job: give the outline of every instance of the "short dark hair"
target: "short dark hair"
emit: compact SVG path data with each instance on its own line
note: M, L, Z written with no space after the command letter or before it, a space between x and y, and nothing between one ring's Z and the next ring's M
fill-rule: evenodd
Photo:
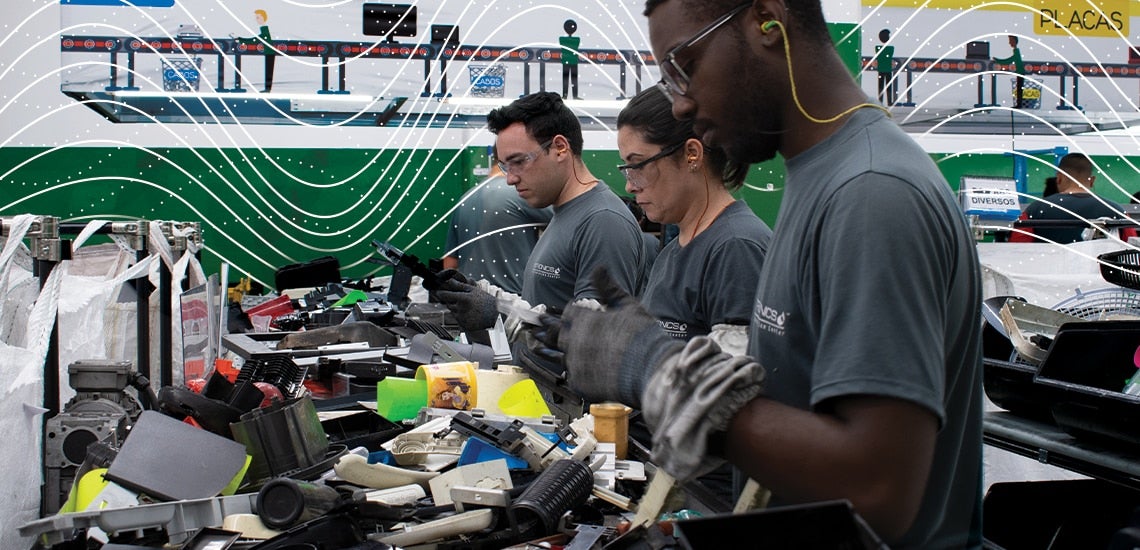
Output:
M566 138L574 155L581 156L583 149L583 138L581 124L578 118L565 104L557 93L549 92L538 92L519 98L507 106L492 110L487 116L488 129L495 134L515 123L520 122L524 124L528 134L540 143L548 141L560 134Z
M1093 175L1093 165L1090 159L1082 153L1069 153L1062 158L1058 165L1058 171L1065 173L1075 178L1086 178Z
M830 34L824 17L820 0L784 0L788 12L791 16L787 24L795 27L802 31L805 37L819 43L831 43ZM711 20L742 4L742 0L646 0L644 15L648 17L659 6L670 1L678 1L683 2L688 13L703 19Z
M701 139L694 133L692 120L679 121L672 116L671 105L667 97L656 86L644 90L631 99L618 115L617 124L618 129L628 126L641 132L647 142L664 147L682 143L690 139ZM733 191L741 187L750 164L730 161L722 149L704 145L707 161L714 172L720 173L727 189Z

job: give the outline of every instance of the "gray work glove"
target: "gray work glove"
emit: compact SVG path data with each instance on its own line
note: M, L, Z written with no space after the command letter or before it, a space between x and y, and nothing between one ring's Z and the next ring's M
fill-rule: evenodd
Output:
M542 317L544 326L534 332L535 336L549 347L561 351L569 387L591 402L617 401L640 409L643 390L658 365L667 357L680 351L684 344L669 336L654 318L632 297L620 288L604 267L598 267L592 275L592 284L599 294L598 299L607 308L604 312L572 304L566 308L560 320L549 316ZM551 350L537 350L554 359L559 352Z
M479 289L468 281L462 274L454 270L446 270L438 273L439 286L430 296L446 306L452 313L463 330L469 332L493 328L498 317L495 297L490 294Z
M653 462L679 480L687 482L716 468L723 461L709 454L709 435L726 431L732 419L744 405L762 393L766 370L751 357L725 353L709 337L696 337L689 341L682 351L668 357L658 366L645 391L643 413L653 433Z

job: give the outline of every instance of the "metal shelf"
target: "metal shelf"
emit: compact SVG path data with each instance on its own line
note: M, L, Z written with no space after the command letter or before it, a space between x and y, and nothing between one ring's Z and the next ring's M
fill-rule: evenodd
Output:
M985 412L983 427L983 440L985 444L1031 458L1041 462L1124 486L1136 490L1140 490L1140 453L1124 447L1112 447L1077 439L1055 425L1028 419L1006 412Z

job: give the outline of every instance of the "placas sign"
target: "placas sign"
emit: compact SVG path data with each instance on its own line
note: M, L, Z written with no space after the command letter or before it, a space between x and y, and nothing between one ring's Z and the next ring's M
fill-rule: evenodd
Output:
M963 209L967 215L977 215L985 218L1014 220L1020 216L1021 208L1017 193L1016 181L1011 178L1006 178L963 176L961 180L960 193Z

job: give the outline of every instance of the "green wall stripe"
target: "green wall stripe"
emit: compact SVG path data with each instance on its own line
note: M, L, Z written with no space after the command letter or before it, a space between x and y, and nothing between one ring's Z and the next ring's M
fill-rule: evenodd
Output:
M96 218L201 221L206 248L203 258L207 272L215 272L223 257L237 270L271 286L276 267L331 254L339 258L345 278L362 277L379 269L364 260L373 254L372 239L387 240L424 259L442 255L447 213L463 193L481 179L472 172L486 163L484 147L453 150L266 149L202 149L72 148L61 149L0 147L0 216L28 213L57 216L66 221L83 221ZM775 160L754 167L739 194L761 218L774 226L785 179L781 161ZM1012 158L998 155L933 155L953 189L963 175L1012 176ZM1134 171L1117 157L1093 158L1103 169L1096 191L1106 198L1126 203L1129 197L1106 182L1129 180ZM615 167L621 162L616 151L587 152L583 157L592 172L622 195L625 184ZM1029 192L1039 194L1052 169L1043 164L1030 162ZM1038 157L1051 163L1051 155Z

